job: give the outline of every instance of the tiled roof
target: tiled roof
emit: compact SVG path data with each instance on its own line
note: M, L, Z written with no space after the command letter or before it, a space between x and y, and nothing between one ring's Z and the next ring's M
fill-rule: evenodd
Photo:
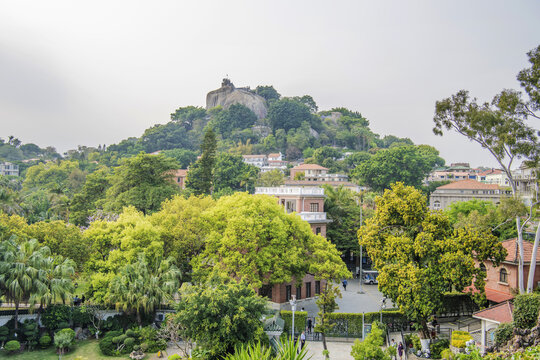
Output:
M179 169L174 171L174 176L179 177L183 177L187 176L187 174L188 170L186 169Z
M513 317L512 315L513 309L513 305L508 301L504 301L506 302L501 303L483 310L478 311L472 314L474 318L484 319L499 323L509 323L513 321Z
M476 181L477 180L468 179L454 182L444 185L437 187L437 190L441 189L444 190L499 190L499 185L495 184L487 184Z
M282 154L278 153L272 153L268 154L268 157L278 157Z
M485 288L486 299L493 302L500 303L509 300L513 299L513 295L493 289Z
M245 158L266 158L266 155L242 155L244 159Z
M505 261L518 263L518 243L517 238L513 238L515 239L510 239L502 242L502 246L507 250L507 255ZM523 243L523 249L524 255L523 262L530 262L532 257L533 247L535 246L531 242L524 240ZM540 254L538 254L536 262L540 262Z
M330 170L317 164L302 164L297 166L291 169L296 170Z
M478 175L482 176L498 174L501 174L503 171L499 169L490 169L479 173Z

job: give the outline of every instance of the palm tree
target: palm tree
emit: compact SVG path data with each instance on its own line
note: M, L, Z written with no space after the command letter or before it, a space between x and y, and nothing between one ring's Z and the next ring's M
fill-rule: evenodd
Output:
M41 291L34 292L30 297L29 301L32 307L36 304L40 305L38 312L38 323L44 305L50 305L60 299L64 304L73 292L74 288L72 278L75 273L75 262L70 259L65 259L61 256L54 257L50 256L44 260L43 267L39 272L40 281L44 283L47 286L41 288Z
M15 304L15 330L18 326L18 312L20 303L29 299L33 294L37 293L44 292L47 286L42 273L45 268L47 259L50 255L50 249L45 246L41 247L37 240L33 239L25 241L19 244L15 241L17 237L13 236L8 240L0 242L0 288L4 293L6 298Z
M128 264L121 268L118 275L112 281L109 290L109 300L116 305L116 309L131 313L136 313L138 324L142 326L141 312L145 314L151 313L161 304L165 301L171 300L173 295L178 290L180 279L180 272L173 264L173 258L165 260L157 259L153 267L147 260L143 252L138 254L138 261L132 264Z

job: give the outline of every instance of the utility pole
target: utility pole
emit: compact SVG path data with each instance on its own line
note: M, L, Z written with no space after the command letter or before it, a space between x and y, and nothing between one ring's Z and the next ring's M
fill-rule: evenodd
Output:
M363 291L363 287L362 283L363 279L362 268L363 247L364 246L360 245L359 262L359 288L358 293L360 294L364 293ZM363 226L362 225L363 219L363 190L360 194L360 218L359 227Z

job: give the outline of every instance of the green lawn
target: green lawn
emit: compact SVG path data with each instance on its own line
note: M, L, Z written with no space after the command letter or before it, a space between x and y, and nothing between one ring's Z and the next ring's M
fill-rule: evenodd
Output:
M129 359L128 355L120 357L111 357L102 355L99 349L98 342L88 340L86 341L78 341L76 347L68 353L62 356L62 360L73 360L78 356L85 360L121 360ZM50 349L44 350L38 350L30 352L25 352L14 355L8 355L5 351L0 351L0 359L21 360L57 360L58 356L52 346Z

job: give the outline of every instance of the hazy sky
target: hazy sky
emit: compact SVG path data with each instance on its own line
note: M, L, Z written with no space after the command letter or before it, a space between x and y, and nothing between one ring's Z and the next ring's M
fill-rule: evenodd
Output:
M157 123L165 123L176 108L188 105L204 106L206 93L218 87L227 73L236 86L273 85L283 96L312 95L321 110L342 106L361 112L370 121L372 130L381 134L392 134L437 147L447 162L469 161L472 165L495 165L487 152L457 135L434 136L432 132L435 101L449 96L460 89L467 89L484 102L504 88L518 88L516 73L528 65L526 52L540 44L540 1L312 1L199 1L8 1L0 0L0 138L14 135L23 141L45 146L51 145L62 151L82 145L112 144L130 136L140 136L145 129Z

